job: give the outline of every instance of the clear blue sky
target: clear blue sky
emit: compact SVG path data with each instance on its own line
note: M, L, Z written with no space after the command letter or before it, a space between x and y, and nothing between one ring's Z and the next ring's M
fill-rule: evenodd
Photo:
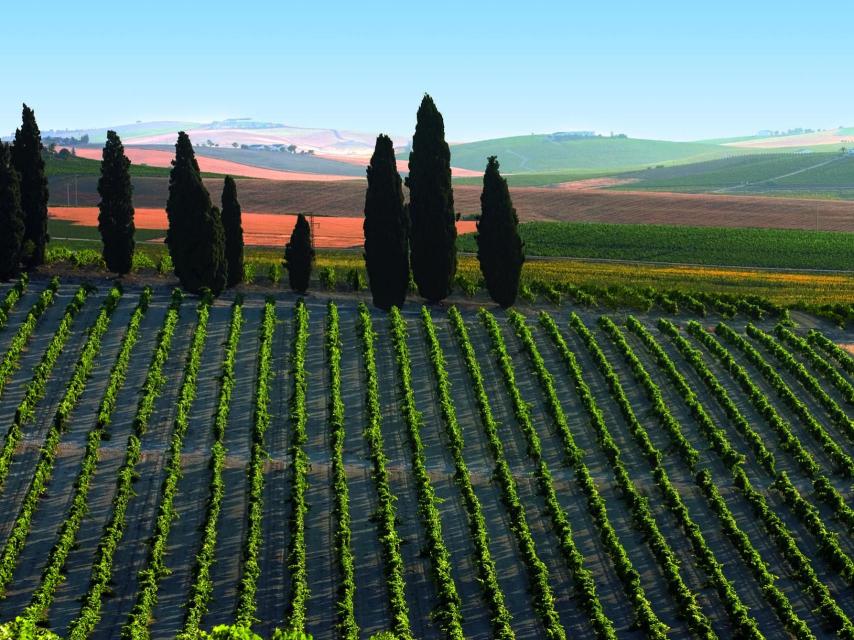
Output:
M0 134L6 135L19 121L22 100L34 107L42 129L108 126L143 120L184 119L198 121L245 116L297 125L410 135L421 94L429 91L445 116L448 138L458 140L571 129L624 132L633 137L685 139L752 133L763 128L854 126L854 48L849 44L854 8L850 2L763 0L684 2L449 1L411 2L362 1L194 2L147 0L140 2L47 0L3 3L0 43Z

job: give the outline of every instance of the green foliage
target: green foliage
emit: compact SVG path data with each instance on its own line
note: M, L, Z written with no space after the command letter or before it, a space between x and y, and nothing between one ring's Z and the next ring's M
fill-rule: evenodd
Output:
M241 282L243 278L244 247L241 206L237 198L237 188L234 179L230 176L226 176L221 198L221 210L222 220L225 236L225 253L227 265L227 286L232 287Z
M125 156L123 146L119 137L114 131L108 131L101 166L101 175L98 182L98 192L100 196L98 226L103 242L103 257L108 269L121 275L129 273L132 267L135 242L134 210L132 200L133 189L129 175L130 160Z
M362 271L356 267L348 271L347 278L348 285L351 290L357 292L365 290L366 286L365 278ZM375 304L375 306L381 306Z
M40 133L33 110L24 105L22 111L22 127L16 130L11 156L12 164L20 177L20 199L23 212L25 229L24 233L21 258L26 268L41 266L45 261L45 251L48 240L47 225L48 186L42 154L42 146Z
M495 156L490 156L483 179L483 190L481 196L481 214L477 224L477 255L486 286L491 298L504 309L516 302L524 257L524 245L518 233L518 218L511 199L507 182L499 173L499 164Z
M209 194L202 181L195 155L189 137L183 132L179 132L175 158L170 175L169 192L166 208L169 226L165 240L174 265L176 275L185 289L196 294L207 288L217 296L227 284L227 263L225 253L225 233L219 209L212 206Z
M278 284L280 282L282 274L281 265L277 263L273 263L268 266L268 277L270 281L274 284Z
M853 257L854 234L842 232L820 232L799 230L697 227L666 225L590 223L583 222L530 222L519 225L519 232L529 255L679 263L714 266L718 265L802 269L827 269L850 270ZM477 246L474 233L460 236L459 247L461 251L476 252Z
M330 385L329 416L332 457L332 471L334 498L334 509L333 513L336 523L336 528L334 536L336 557L341 577L339 581L337 607L338 614L337 627L341 638L345 640L357 640L359 636L359 628L355 618L355 567L352 544L350 501L346 469L344 461L344 449L346 437L345 413L342 395L341 368L341 342L339 317L336 305L330 300L327 306L326 348Z
M308 290L315 254L312 244L311 229L304 215L299 213L289 241L285 248L285 258L284 265L288 272L290 288L295 292L304 293Z
M386 464L387 459L384 449L384 440L381 427L382 415L379 399L379 382L377 373L375 347L376 334L373 328L370 313L364 304L360 303L358 308L361 345L365 383L366 424L364 434L367 441L372 465L372 474L378 497L378 508L375 515L382 545L390 612L395 635L400 640L409 640L413 638L409 620L409 612L405 594L405 565L401 552L402 539L397 528L396 497L392 491Z
M367 170L367 187L364 212L364 257L374 305L386 311L393 306L401 307L405 301L409 279L409 225L400 176L397 170L393 144L389 137L381 134L377 139L374 152Z
M252 443L249 466L247 473L249 485L249 503L247 513L247 531L243 546L243 560L241 577L238 586L238 597L235 619L237 624L248 628L253 623L256 606L257 581L260 575L261 569L259 558L262 542L263 498L264 477L263 466L267 455L264 449L264 437L270 422L270 388L273 375L272 356L272 345L276 322L275 301L269 297L265 303L262 323L259 329L258 348L258 359L253 414Z
M414 279L420 295L431 302L442 300L450 294L453 280L457 267L456 232L453 193L451 184L450 151L445 140L443 119L430 96L425 94L417 114L417 121L409 161L409 175L406 180L410 193L409 213L410 217L410 260Z
M319 277L321 286L324 290L333 291L337 288L337 280L335 268L330 266L322 267Z
M12 164L9 145L0 141L0 280L7 280L18 270L24 240L25 224L24 211L21 205L20 176Z

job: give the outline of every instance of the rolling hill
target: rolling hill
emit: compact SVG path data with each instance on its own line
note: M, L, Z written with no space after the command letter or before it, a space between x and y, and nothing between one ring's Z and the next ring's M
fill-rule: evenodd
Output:
M551 134L535 134L458 144L451 147L452 164L468 169L483 170L488 156L497 155L503 172L508 174L552 172L566 170L607 170L614 171L644 168L650 165L687 163L745 154L750 150L704 143L601 137L560 139Z

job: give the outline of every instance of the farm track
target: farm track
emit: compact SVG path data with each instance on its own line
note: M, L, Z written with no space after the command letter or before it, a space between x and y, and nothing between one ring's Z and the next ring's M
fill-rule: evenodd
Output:
M231 294L213 304L183 451L175 508L165 561L172 573L162 576L150 628L152 639L173 638L183 622L210 484L212 429L229 322ZM277 295L270 387L270 425L265 435L263 514L254 631L267 637L288 618L291 578L286 559L290 541L292 352L295 296ZM308 599L306 629L320 640L334 639L340 570L335 555L329 393L325 298L309 296L306 302L310 316L305 358L308 474L306 536ZM355 618L363 638L391 626L384 553L374 515L379 506L366 438L365 376L356 305L344 298L339 303L345 439L343 457L349 491L355 582ZM530 572L494 474L494 461L463 354L445 309L430 309L444 357L472 486L482 507L497 578L516 638L542 638L544 619L529 585ZM418 303L404 308L415 405L420 414L426 469L435 492L452 576L461 600L465 638L492 638L490 614L478 576L475 549L443 419ZM167 378L146 432L123 537L113 560L112 577L93 639L116 638L137 598L138 572L146 564L183 369L196 320L195 300L185 299L164 373ZM237 346L234 389L225 437L224 497L212 575L213 594L201 628L234 621L247 523L249 462L262 300L250 296L243 305L244 323ZM69 509L86 439L140 290L131 284L118 304L81 398L60 441L52 479L39 502L0 612L3 621L21 613L40 583L43 567ZM406 601L413 637L446 638L430 614L440 601L428 556L421 554L428 540L419 510L389 317L372 311L384 448L400 533ZM595 637L537 483L536 468L484 324L470 308L462 311L499 434L538 556L545 564L559 622L569 638ZM89 507L46 619L49 627L62 635L79 612L104 526L111 516L117 476L170 292L158 287L143 321L88 495ZM572 538L594 580L603 611L620 639L640 639L623 585L604 546L572 467L564 459L562 442L528 352L506 315L495 312L522 399L526 402L561 507L572 526ZM691 638L660 566L637 527L566 366L546 331L531 313L526 319L575 441L607 507L607 513L657 615L671 627L671 638ZM672 443L622 354L596 322L599 311L580 312L618 376L633 410L663 455L662 464L727 577L766 638L786 637L786 630ZM568 325L569 308L549 310L578 362L628 472L681 565L679 571L719 638L733 637L734 625L672 511L666 507L635 437L587 346ZM706 469L744 532L779 579L775 582L818 639L831 637L822 615L719 456L710 448L697 420L642 340L616 317L629 345L645 367L699 457L697 469ZM773 481L709 389L650 315L640 319L671 359L735 449L746 454L744 472L785 526L845 616L854 617L854 590L820 553L817 537L771 485ZM0 499L7 515L0 519L0 535L10 531L45 436L83 344L80 338L96 317L108 289L102 287L88 299L73 321L73 335L58 359L32 421L26 425ZM830 507L815 498L812 483L730 374L693 336L683 332L790 478L849 555L854 555L854 536L832 517ZM59 296L41 318L0 401L0 414L10 418L76 287L62 283ZM853 480L837 476L824 450L738 348L721 340L798 436L849 505ZM749 338L841 447L852 449L820 403L754 339ZM5 346L46 283L33 281L0 332L0 350ZM850 416L842 395L807 359L792 353ZM799 336L815 325L838 343L853 341L844 333L814 322L794 330ZM744 336L743 318L727 323ZM774 326L771 319L756 324L766 332ZM828 358L847 380L851 376ZM685 316L674 319L685 329Z

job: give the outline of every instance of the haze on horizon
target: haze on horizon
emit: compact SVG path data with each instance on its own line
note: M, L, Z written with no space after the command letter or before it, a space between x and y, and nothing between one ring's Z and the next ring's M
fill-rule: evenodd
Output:
M19 124L21 101L34 107L42 130L100 127L155 120L209 121L244 116L298 126L410 135L422 93L430 92L445 116L448 140L459 141L565 130L625 133L632 137L686 140L752 134L761 129L828 128L853 124L854 85L848 80L854 54L842 32L854 10L842 3L819 0L806 9L797 2L716 2L697 7L669 1L643 7L624 1L581 6L535 0L506 9L497 3L439 1L415 6L383 1L364 3L327 2L288 7L272 2L207 2L202 10L162 0L128 6L102 0L67 3L51 0L37 6L16 3L4 7L0 52L4 65L0 134L6 136Z

